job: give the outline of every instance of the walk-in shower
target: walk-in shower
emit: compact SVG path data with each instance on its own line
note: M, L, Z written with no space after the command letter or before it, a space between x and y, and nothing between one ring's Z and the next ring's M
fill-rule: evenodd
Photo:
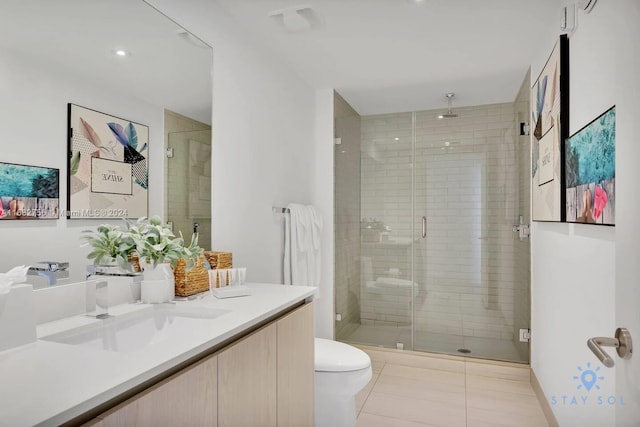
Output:
M529 107L528 84L524 84L515 102L457 108L448 120L439 120L439 110L368 116L359 116L336 94L336 137L335 156L336 254L335 277L336 339L352 343L523 362L529 361L528 343L520 341L520 329L528 330L530 315L529 286L529 241L514 232L514 225L528 221L529 205L530 159L528 137L519 135L519 121L527 120Z

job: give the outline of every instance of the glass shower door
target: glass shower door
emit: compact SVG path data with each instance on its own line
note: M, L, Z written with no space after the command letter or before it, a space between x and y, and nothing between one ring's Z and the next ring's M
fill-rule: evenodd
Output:
M520 281L516 267L519 255L517 235L513 234L513 225L518 223L519 209L519 177L516 138L513 132L514 122L513 104L498 104L459 109L457 118L439 119L433 111L416 113L415 178L415 204L414 227L419 231L414 250L414 276L419 289L414 298L414 349L498 360L528 362L528 345L520 343L516 325L523 323L528 326L529 312L528 304L522 302L520 289L529 285Z
M412 252L413 230L412 226L413 116L410 112L378 116L367 116L361 118L360 173L360 209L359 226L346 219L354 216L348 212L349 202L353 198L346 185L340 184L341 177L349 177L349 148L345 146L346 134L337 126L337 137L343 138L342 145L336 145L336 257L347 253L350 231L355 225L359 238L359 266L360 274L357 292L349 291L348 259L336 263L336 308L341 319L336 325L336 338L343 341L392 348L403 346L409 350L411 343L412 307ZM348 294L350 303L344 304ZM357 316L352 315L355 308Z

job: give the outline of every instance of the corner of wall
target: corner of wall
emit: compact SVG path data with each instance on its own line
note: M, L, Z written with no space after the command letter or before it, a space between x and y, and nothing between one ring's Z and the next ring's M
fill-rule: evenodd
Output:
M549 401L542 388L536 376L533 368L531 368L530 377L530 382L535 393L538 401L542 409L546 419L550 427L559 427L559 424L549 403Z

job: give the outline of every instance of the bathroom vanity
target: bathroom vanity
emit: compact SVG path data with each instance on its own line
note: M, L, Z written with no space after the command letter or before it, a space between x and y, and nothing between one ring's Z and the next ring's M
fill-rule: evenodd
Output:
M313 298L316 288L265 284L249 284L251 296L217 299L206 293L195 299L168 304L123 304L110 308L111 318L100 320L82 314L38 325L38 341L0 353L0 426L52 425L218 425L223 426L246 425L298 426L313 425L314 336L313 329Z

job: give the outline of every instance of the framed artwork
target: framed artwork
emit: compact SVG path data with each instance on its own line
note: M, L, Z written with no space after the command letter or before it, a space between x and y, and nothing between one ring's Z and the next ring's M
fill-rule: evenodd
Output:
M149 130L147 126L73 104L68 104L68 187L67 218L96 219L123 218L136 218L148 215L148 170Z
M610 225L615 225L615 153L616 125L615 106L613 106L574 134L565 143L566 198L566 221L571 222Z
M569 122L569 44L567 35L562 35L554 47L549 58L533 86L531 93L532 135L531 139L532 181L532 221L565 221L564 162L564 142L568 136Z
M0 220L17 219L59 219L59 169L0 162Z

